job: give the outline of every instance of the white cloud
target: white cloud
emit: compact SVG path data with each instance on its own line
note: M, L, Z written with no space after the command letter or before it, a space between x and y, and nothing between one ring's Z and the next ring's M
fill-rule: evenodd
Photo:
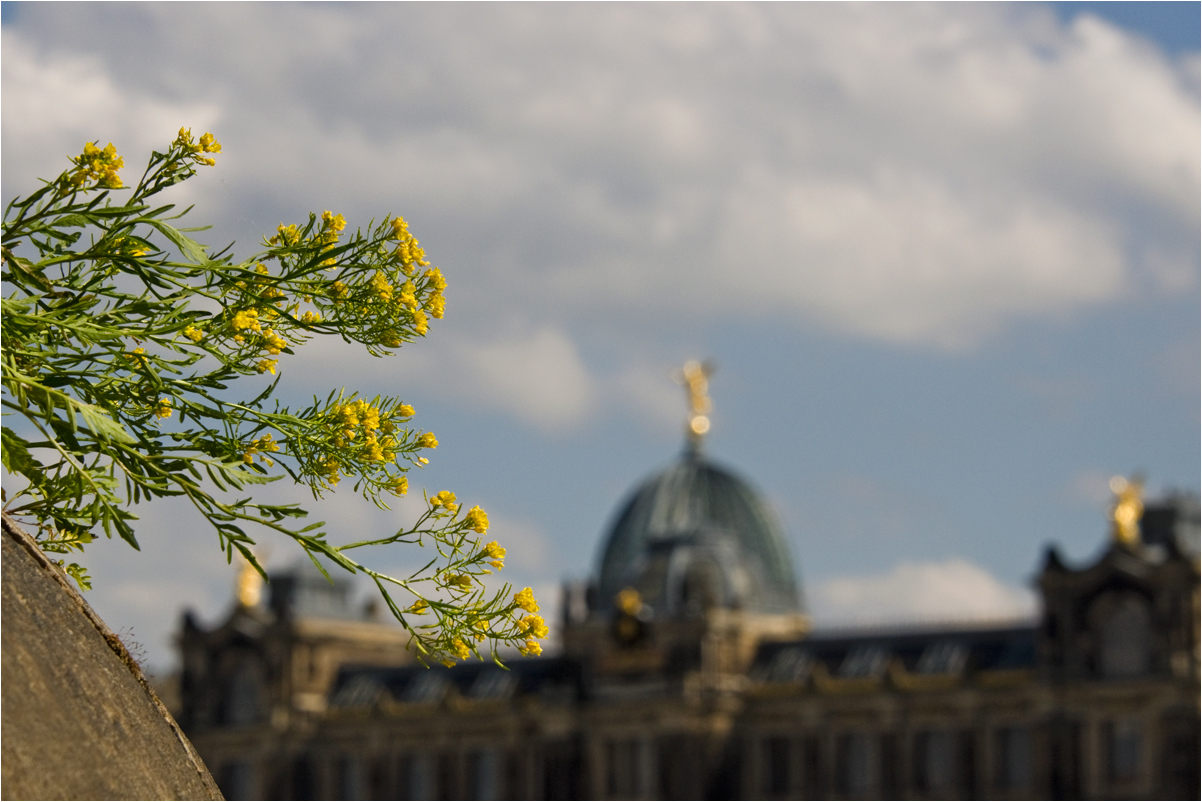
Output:
M809 311L832 326L889 340L953 346L975 341L1017 314L1052 311L1111 298L1124 287L1123 264L1118 244L1106 228L1063 207L997 201L958 193L936 176L885 169L867 182L845 178L789 180L760 170L731 200L723 249L730 262L753 263L759 268L729 289L717 280L707 283L726 292L711 303L730 302L731 288L741 308Z
M659 432L670 431L673 426L683 427L685 418L682 397L684 390L673 385L672 377L679 367L670 367L665 363L645 361L632 363L619 374L602 383L609 389L611 403L617 406L630 405L651 431Z
M457 362L449 381L459 397L502 406L518 418L542 428L555 429L579 422L591 409L594 399L592 379L572 341L562 332L546 328L538 331L481 342L457 341L450 346Z
M1037 602L1034 593L1027 589L1005 584L983 569L962 559L951 558L942 562L920 563L903 562L887 573L875 575L834 577L811 585L807 592L809 611L818 626L980 621L1028 618L1037 614Z
M27 194L36 177L51 178L66 167L65 155L79 153L84 141L114 142L122 154L140 154L128 166L136 171L139 161L153 148L161 148L175 137L182 121L201 130L217 125L222 116L216 104L200 101L179 102L151 96L147 91L121 84L107 69L101 56L41 52L6 25L2 32L3 115L1 124L6 156L4 160L6 190Z
M765 316L880 341L935 348L968 348L1030 317L1056 318L1143 292L1186 293L1195 287L1200 159L1196 59L1173 63L1143 41L1084 13L1066 27L1041 7L800 5L671 7L233 6L32 7L4 31L5 186L27 179L26 164L55 164L84 138L124 138L135 150L165 140L182 119L198 127L221 123L222 165L196 182L202 216L249 246L265 229L313 209L337 208L356 222L388 211L404 213L450 281L448 328L433 362L455 392L549 431L576 426L594 413L598 373L576 343L611 340L615 377L647 371L655 358L643 344L679 328L703 329ZM110 46L117 29L139 31L139 50Z

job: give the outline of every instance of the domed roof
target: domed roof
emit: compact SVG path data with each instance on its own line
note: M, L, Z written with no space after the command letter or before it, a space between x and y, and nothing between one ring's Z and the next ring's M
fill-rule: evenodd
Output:
M622 509L608 537L599 566L598 603L605 610L623 587L634 587L655 615L683 614L714 606L764 613L801 612L788 546L772 511L743 480L705 460L696 449L690 449L680 461L640 485Z

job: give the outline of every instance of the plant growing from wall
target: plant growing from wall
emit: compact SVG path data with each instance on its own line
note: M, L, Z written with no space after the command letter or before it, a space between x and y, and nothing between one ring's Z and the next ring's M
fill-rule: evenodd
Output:
M488 591L482 577L502 568L505 551L496 541L484 543L489 518L478 506L465 510L451 491L425 495L424 511L412 525L385 537L336 546L299 505L256 502L254 490L287 476L319 498L343 482L381 508L408 491L408 469L426 464L437 438L413 425L415 410L400 398L335 391L298 410L281 405L275 395L286 358L317 336L336 336L380 358L427 333L432 320L443 317L445 281L399 216L350 232L342 215L327 212L277 229L248 260L237 261L229 248L215 253L191 238L198 229L179 226L186 213L154 196L213 164L222 147L207 133L197 139L185 128L163 153L154 152L137 184L127 189L119 175L125 163L114 147L88 143L68 171L5 208L2 248L4 293L0 350L4 406L17 425L3 427L3 467L26 484L6 498L6 512L30 524L45 552L81 552L95 536L120 537L137 549L132 505L159 498L182 497L212 526L229 561L237 551L265 577L252 549L257 527L293 538L325 574L319 555L345 570L370 576L419 655L451 663L478 653L481 645L515 644L526 654L537 654L547 629L529 589ZM412 576L386 576L359 560L365 549L405 543L432 546L429 562ZM74 562L62 566L84 588L90 587L85 568Z

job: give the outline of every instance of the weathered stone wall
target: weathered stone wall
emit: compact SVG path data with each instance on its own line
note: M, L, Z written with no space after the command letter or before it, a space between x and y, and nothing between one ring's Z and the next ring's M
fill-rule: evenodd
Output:
M43 555L31 538L5 516L3 520L2 593L0 720L0 796L4 799L223 799L214 781L184 734L148 686L140 670L121 643L72 586L69 579Z

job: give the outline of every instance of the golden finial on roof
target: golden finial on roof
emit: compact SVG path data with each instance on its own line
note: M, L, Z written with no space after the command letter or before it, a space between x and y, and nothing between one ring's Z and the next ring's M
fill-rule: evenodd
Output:
M1120 476L1113 477L1110 481L1110 487L1115 496L1115 502L1111 510L1112 534L1115 541L1127 546L1133 546L1139 543L1140 539L1139 523L1145 507L1142 502L1143 479L1137 475L1130 480Z
M686 429L691 445L695 448L699 446L703 437L711 429L708 414L712 409L712 404L708 394L708 378L714 371L714 365L708 361L702 363L695 360L688 360L681 370L676 372L674 380L686 388L689 399L690 410L688 423Z
M263 578L251 563L243 557L242 565L237 578L236 593L239 604L245 607L254 607L259 604L262 594Z

